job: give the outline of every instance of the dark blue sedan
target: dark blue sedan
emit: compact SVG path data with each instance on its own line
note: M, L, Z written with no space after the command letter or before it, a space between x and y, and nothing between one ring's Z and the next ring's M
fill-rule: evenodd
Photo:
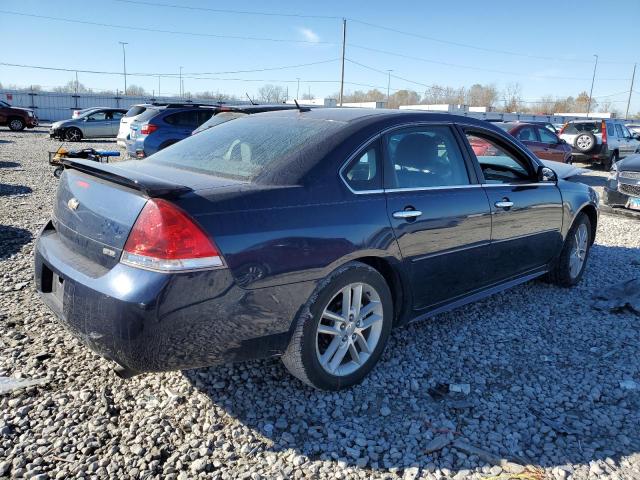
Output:
M119 364L120 375L206 366L218 363L279 355L292 374L314 387L335 390L360 382L379 359L392 328L448 310L541 276L563 287L580 282L595 235L598 217L596 192L585 185L561 181L517 140L487 122L444 114L366 109L303 109L253 115L220 125L178 143L145 160L108 164L66 159L51 221L41 231L35 255L36 286L59 320L92 349ZM470 146L485 142L481 155Z

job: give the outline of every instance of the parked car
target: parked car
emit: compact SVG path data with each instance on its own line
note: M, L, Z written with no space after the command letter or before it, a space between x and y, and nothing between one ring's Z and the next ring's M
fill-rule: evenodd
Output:
M628 155L635 153L640 147L640 141L633 137L624 124L620 120L606 119L582 119L570 121L564 125L559 137L572 146L572 155L574 160L601 164L605 170L609 170L614 163Z
M129 138L131 124L145 112L149 108L156 106L162 106L162 104L138 104L131 107L121 119L119 129L117 136L117 143L119 146L126 147L126 142Z
M389 110L324 108L307 111L278 111L246 116L194 135L143 160L104 164L69 158L59 184L52 218L39 235L35 249L35 287L61 322L90 348L120 365L120 375L188 368L279 355L292 374L314 387L332 390L346 388L362 380L380 358L392 328L446 311L541 276L563 287L575 286L582 278L598 222L598 196L590 186L561 180L514 137L487 122L448 114ZM494 155L475 156L469 142L477 137L491 143Z
M212 127L233 119L240 118L247 115L271 111L288 110L297 109L296 105L275 104L271 105L250 105L228 106L220 107L212 117L193 131L192 135L202 132Z
M519 120L512 123L525 123L537 125L545 127L548 130L553 133L557 135L559 131L554 124L550 123L551 122L539 121L522 121Z
M495 125L501 128L509 133L519 140L531 150L538 158L565 163L571 163L572 153L572 147L550 130L545 124L539 123L522 123L518 122L506 123L495 123ZM474 144L474 151L478 146ZM476 154L480 153L476 151Z
M640 124L634 123L630 123L632 124L627 124L625 125L627 128L632 134L632 135L636 135L636 138L640 137Z
M127 111L123 109L107 108L91 110L81 114L78 118L55 122L51 125L50 132L50 137L62 139L73 142L81 141L84 138L115 138L118 132L120 120Z
M191 104L170 104L149 107L130 124L129 138L126 142L127 153L130 158L142 159L179 141L190 136L194 130L212 117L218 110L218 106Z
M605 204L614 207L624 207L635 210L640 210L640 154L635 154L629 156L613 165L607 183L604 188L604 193L603 200Z
M14 107L4 101L0 100L0 126L8 126L11 131L21 131L27 128L33 128L38 126L38 118L34 111L30 109Z
M107 107L88 107L90 108L81 109L77 109L73 110L72 115L72 119L74 119L84 115L91 111L98 110L106 108Z

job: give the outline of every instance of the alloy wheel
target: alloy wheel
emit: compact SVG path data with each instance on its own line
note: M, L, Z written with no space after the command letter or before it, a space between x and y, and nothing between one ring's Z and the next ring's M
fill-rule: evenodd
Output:
M328 303L323 312L316 331L316 353L319 363L326 372L335 376L345 376L353 373L366 363L379 342L383 326L383 309L379 294L374 287L365 283L352 283L341 289Z
M72 141L79 141L80 137L80 134L78 130L74 129L71 129L73 130L68 131L66 137L67 135L67 140Z
M572 251L571 249L569 268L570 266L570 274L572 278L576 278L580 273L586 259L588 244L588 234L587 227L583 222L575 232L573 242Z
M10 121L10 129L15 131L20 130L22 129L23 125L22 121L20 120L15 119Z
M583 136L579 136L576 141L576 144L580 149L585 150L589 149L592 145L592 141L590 137L585 135Z

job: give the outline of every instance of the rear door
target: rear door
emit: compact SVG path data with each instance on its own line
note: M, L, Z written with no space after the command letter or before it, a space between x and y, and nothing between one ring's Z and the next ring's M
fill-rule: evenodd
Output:
M463 152L459 133L449 125L423 125L391 131L383 139L385 154L385 187L388 215L400 248L411 283L414 310L433 307L485 285L491 227L490 210L487 197L478 181L469 159Z
M111 119L110 132L110 136L116 137L118 134L121 120L124 115L123 112L117 111L113 111L112 114Z
M563 215L562 200L559 190L555 182L538 182L537 177L537 165L521 150L505 139L490 131L475 127L470 127L463 130L470 143L486 142L489 146L486 155L477 157L484 188L489 200L492 216L492 228L490 258L491 269L487 271L494 283L544 267L559 252L562 245L562 236L561 232Z

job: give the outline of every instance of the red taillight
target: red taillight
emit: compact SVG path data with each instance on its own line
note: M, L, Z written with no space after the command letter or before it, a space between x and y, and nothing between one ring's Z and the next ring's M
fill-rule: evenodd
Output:
M154 124L147 124L143 125L140 131L141 134L146 135L150 134L154 132L158 129L158 126Z
M146 204L135 223L125 245L121 261L130 265L160 271L169 271L190 270L223 266L222 258L214 243L189 215L170 202L160 199L151 199Z
M602 135L602 144L606 144L607 142L607 133L606 122L604 121L603 120L601 125Z

